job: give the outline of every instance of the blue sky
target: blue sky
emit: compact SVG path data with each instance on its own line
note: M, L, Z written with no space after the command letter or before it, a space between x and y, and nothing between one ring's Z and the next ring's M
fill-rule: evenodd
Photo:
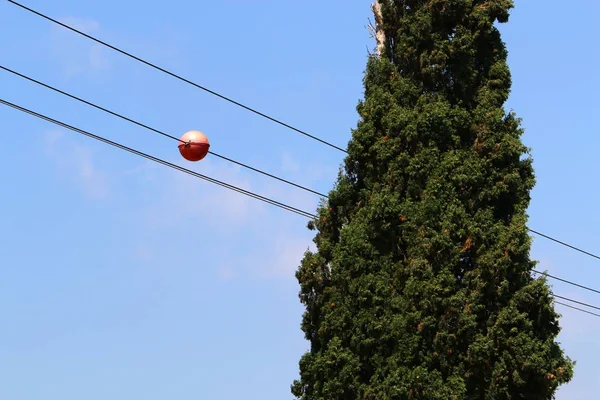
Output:
M304 218L157 165L3 106L0 110L2 138L0 217L0 363L0 398L15 400L52 399L68 400L196 398L290 400L289 386L296 377L298 360L307 347L299 327L301 313L294 271L312 238ZM102 1L28 0L27 5L340 146L344 146L357 120L355 106L362 94L362 78L367 48L373 45L364 26L370 16L369 2L314 1L294 2L226 0L212 3L174 0L167 3ZM1 64L177 136L193 128L207 133L214 151L324 192L332 187L342 154L71 33L4 1L0 3ZM594 47L600 29L595 17L600 10L598 2L582 0L575 9L553 0L533 2L518 1L509 24L501 27L510 55L514 89L508 105L523 118L526 144L532 147L538 181L530 210L530 227L596 253L599 217L595 206L598 144L596 116L599 105L600 76L592 71L600 59ZM44 114L214 177L312 212L319 198L211 157L195 164L185 163L178 154L176 143L11 75L0 70L0 97ZM600 346L593 333L600 328L600 319L558 305L563 315L560 341L577 363L575 380L560 390L558 399L590 399L600 390L596 369ZM600 289L600 262L537 237L531 255L550 273ZM599 296L553 281L555 293L599 305Z

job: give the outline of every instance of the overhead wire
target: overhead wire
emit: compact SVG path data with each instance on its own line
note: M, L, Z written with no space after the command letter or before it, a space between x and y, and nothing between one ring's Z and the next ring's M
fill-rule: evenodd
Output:
M0 69L42 86L63 95L88 105L117 117L163 136L177 141L182 144L180 139L172 135L149 126L103 107L64 91L50 85L1 65L0 64ZM258 169L243 163L237 161L209 150L210 154L229 162L243 167L271 178L296 187L320 196L327 197L327 195L277 176Z
M600 314L599 314L586 310L573 306L557 301L555 301L555 303L578 311L593 315L593 316L600 317Z
M533 273L545 276L555 280L561 281L570 285L578 287L595 293L600 294L600 290L598 290L567 280L561 278L556 276L551 275L545 272L541 272L536 270L532 270Z
M600 256L581 249L582 248L579 248L564 242L539 232L532 229L529 229L529 231L540 236L572 249L599 260L600 260Z
M4 66L0 64L0 69L37 84L73 99L134 124L143 128L180 142L182 141L174 136L149 126L133 119L81 98L21 73ZM328 195L321 193L309 188L290 181L229 158L216 153L213 151L209 151L210 154L243 167L277 180L328 199ZM532 232L569 248L574 249L592 257L599 258L600 257L554 238L528 228ZM557 277L534 270L531 272L544 275L550 278L600 294L600 291Z
M28 109L2 99L0 99L0 103L57 125L113 146L169 167L210 182L267 203L309 218L315 218L316 216L308 212L277 201L215 179L177 165L134 149L67 124Z
M181 142L179 138L154 128L135 120L96 104L76 96L45 83L1 65L0 69L8 72L61 94L105 112L129 122L174 140ZM323 197L328 199L328 195L269 173L221 155L213 151L209 151L210 154L253 171L301 189ZM597 259L600 259L600 256L594 254L532 229L528 228L529 231L547 239Z
M299 129L293 126L256 110L219 93L209 89L192 81L147 61L130 53L70 26L42 13L13 0L7 0L12 4L74 32L133 59L191 85L245 109L285 127L343 152L348 153L346 149L344 149ZM591 253L539 232L528 227L530 232L587 255L600 260L600 256ZM264 174L281 181L286 181L281 178L279 178L248 166L244 166L259 173ZM303 187L303 189L317 194L323 196L323 194ZM285 182L290 184L299 187L295 183ZM235 161L228 159L227 160L235 163L241 165Z
M226 96L194 82L181 76L156 65L119 48L81 31L77 29L30 8L13 0L8 0L9 2L45 19L50 21L74 32L111 49L175 78L231 103L278 124L310 138L335 149L347 153L345 149L308 133L282 121L232 99Z
M13 0L7 0L11 3L100 44L173 77L249 111L328 146L347 153L347 150L342 148L250 107L174 73L94 37ZM92 134L0 99L1 103L66 128L104 142L143 157L238 192L309 218L316 218L314 214L298 209L214 179L146 154ZM7 68L0 66L4 70L91 106L164 136L182 142L178 138L80 98ZM212 155L277 180L323 197L329 197L324 194L237 161L210 151ZM529 231L537 235L599 260L599 256L535 230L528 228ZM534 270L532 272L582 288L593 292L600 293L600 291L545 273ZM595 315L600 316L596 314L557 302L566 306ZM577 303L597 308L586 304L571 300Z
M0 98L0 103L17 110L62 127L112 146L177 170L237 192L297 214L309 218L316 218L316 215L310 213L285 204L243 189L217 180L169 162L134 149L70 125L21 106L15 104ZM600 308L592 305L557 295L553 296L582 305L600 310ZM557 303L590 314L595 315L600 317L600 315L562 303L556 302Z
M42 13L13 0L7 0L12 4L76 33L122 54L173 77L236 105L283 126L306 136L345 153L349 153L344 149L279 120L234 100L215 91L209 89L192 81L147 61L130 53L70 26ZM587 255L600 260L600 256L591 253L539 232L532 229L528 228L530 232ZM284 180L248 166L245 167L279 180ZM316 192L311 189L302 188L311 192L321 195L323 194ZM239 164L228 158L227 160ZM289 183L295 186L299 186L293 183Z
M553 293L553 297L568 301L581 305L598 310L600 310L600 307L599 307L575 300L565 297L554 294Z

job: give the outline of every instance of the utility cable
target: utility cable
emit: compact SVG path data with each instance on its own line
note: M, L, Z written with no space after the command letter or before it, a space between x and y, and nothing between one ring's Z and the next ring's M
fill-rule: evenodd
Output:
M43 18L61 26L98 43L153 68L193 86L247 110L278 124L301 134L347 154L347 150L333 144L310 134L293 126L250 107L232 99L215 91L209 89L183 77L156 65L114 46L107 43L81 31L39 12L17 2L12 0L7 1Z
M0 65L0 69L52 90L58 93L88 105L117 117L166 137L177 141L181 143L180 139L172 135L156 129L132 119L93 103L52 86L13 70L4 66ZM272 178L320 196L326 197L328 196L309 188L279 177L224 156L216 153L213 151L209 151L210 154L227 161Z
M557 298L575 303L581 305L598 310L600 310L600 307L599 307L582 302L568 298L561 296L553 294L554 297Z
M557 301L555 301L555 303L578 311L593 315L593 316L600 317L600 314L594 313L577 307L573 306Z
M206 176L169 162L123 145L112 141L91 133L64 123L9 102L0 98L0 103L62 127L100 141L118 148L172 168L229 189L267 203L276 206L303 216L309 218L316 218L316 215L310 213L274 200Z
M123 150L188 174L248 196L267 203L309 218L317 218L313 214L248 191L203 175L158 158L128 147L91 133L51 118L2 99L0 99L0 103L17 110L73 131ZM553 296L559 298L592 308L600 310L600 307L593 306L588 304L557 295ZM556 302L556 303L590 314L600 317L600 315L562 303Z
M532 272L563 282L568 284L574 286L593 292L600 294L600 290L598 290L570 281L549 274L544 272L540 272L536 270L532 270Z
M169 134L156 129L132 119L76 96L20 73L0 65L1 69L37 84L47 88L100 110L137 125L151 131L180 142L178 138ZM326 198L328 198L327 195L276 176L226 157L220 155L209 150L209 153L230 162L280 181ZM534 270L533 273L544 275L550 278L600 294L600 291L554 276ZM543 237L596 258L599 258L595 255L536 231L529 229L531 231Z
M47 88L100 110L144 128L177 141L181 142L179 138L151 127L132 119L93 103L59 89L6 67L0 65L0 69L8 72ZM290 185L323 197L328 198L326 194L317 191L282 178L261 170L211 151L208 152L217 157L248 169ZM589 256L600 260L600 256L589 252L537 231L530 228L526 228L531 232L542 237ZM20 6L20 4L14 3ZM7 0L12 2L12 0Z
M8 72L61 94L124 120L161 135L177 141L182 142L177 137L156 129L118 113L71 94L52 86L13 70L4 66L0 65L0 69ZM211 151L209 151L210 154L235 164L272 178L301 189L323 197L328 198L326 194L318 192L314 190L258 169L243 163L234 160ZM595 258L600 259L600 257L554 238L534 230L527 228L532 232L545 238ZM533 270L534 273L541 274L556 280L591 291L600 294L600 291L557 277L548 274Z
M159 130L98 105L76 96L23 74L1 65L0 69L8 72L61 94L127 121L134 124L161 135L180 142L179 138ZM309 188L271 174L248 165L218 154L212 151L209 151L210 154L243 167L288 184L323 197L328 198L326 194L321 193ZM555 242L593 257L600 258L595 255L536 231L529 229L530 231ZM600 294L600 291L557 277L548 274L533 270L534 273L541 274L556 280L591 291Z
M531 229L529 229L529 231L547 239L555 242L562 245L570 248L577 251L599 260L600 260L600 256L591 253L583 250L579 248L566 243L552 237L548 236L544 234Z
M151 67L207 92L243 108L265 118L320 142L343 152L347 153L347 150L332 144L324 140L309 134L297 128L265 114L225 96L200 85L149 62L123 50L107 43L48 16L19 3L13 0L8 0L9 2L45 19L50 21L98 43ZM593 254L571 245L536 231L528 228L529 231L540 236L587 255L600 260L600 256ZM265 174L267 174L261 171L256 171ZM276 179L282 179L274 177Z
M241 107L263 117L304 135L343 152L347 153L347 150L341 148L281 121L240 103L180 76L118 48L81 31L39 12L17 2L13 0L8 0L9 2L45 19L50 21L85 37L129 57L189 84ZM536 231L532 229L528 228L529 231L540 236L582 253L600 260L600 256L593 254L571 245ZM245 166L258 172L267 175L267 173ZM281 180L283 179L272 176L275 179ZM235 161L228 159L228 160L237 164ZM323 195L320 193L316 192L316 194ZM314 193L315 191L307 189ZM291 183L295 186L299 186L298 185Z

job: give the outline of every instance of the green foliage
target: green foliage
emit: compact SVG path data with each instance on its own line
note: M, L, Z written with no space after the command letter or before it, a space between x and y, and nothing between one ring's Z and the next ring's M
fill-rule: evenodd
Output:
M356 108L361 118L348 147L349 152L335 188L308 227L316 230L317 253L306 253L296 274L301 286L300 298L306 309L301 326L312 348L300 360L300 379L291 386L294 396L306 400L359 399L363 400L402 399L552 399L558 386L572 379L573 365L555 341L560 329L547 283L530 275L535 263L529 259L530 239L526 225L529 194L535 182L531 159L521 139L520 119L503 109L511 84L506 50L494 23L507 21L512 0L385 0L381 2L386 45L382 55L369 57L364 80L365 97Z

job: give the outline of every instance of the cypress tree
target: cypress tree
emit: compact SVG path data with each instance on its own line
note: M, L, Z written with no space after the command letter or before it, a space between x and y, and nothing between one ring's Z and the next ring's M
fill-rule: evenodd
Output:
M556 341L560 328L547 281L533 277L526 212L535 180L529 149L521 142L520 118L503 108L512 84L505 46L494 23L507 23L513 0L380 0L374 5L378 53L369 57L364 78L364 98L357 107L360 118L348 146L348 153L334 188L320 206L317 219L308 224L315 231L316 252L307 251L296 274L300 287L300 298L306 309L301 324L311 348L300 359L300 378L292 384L292 394L303 400L359 399L364 400L427 399L552 399L558 387L572 378L573 364Z

